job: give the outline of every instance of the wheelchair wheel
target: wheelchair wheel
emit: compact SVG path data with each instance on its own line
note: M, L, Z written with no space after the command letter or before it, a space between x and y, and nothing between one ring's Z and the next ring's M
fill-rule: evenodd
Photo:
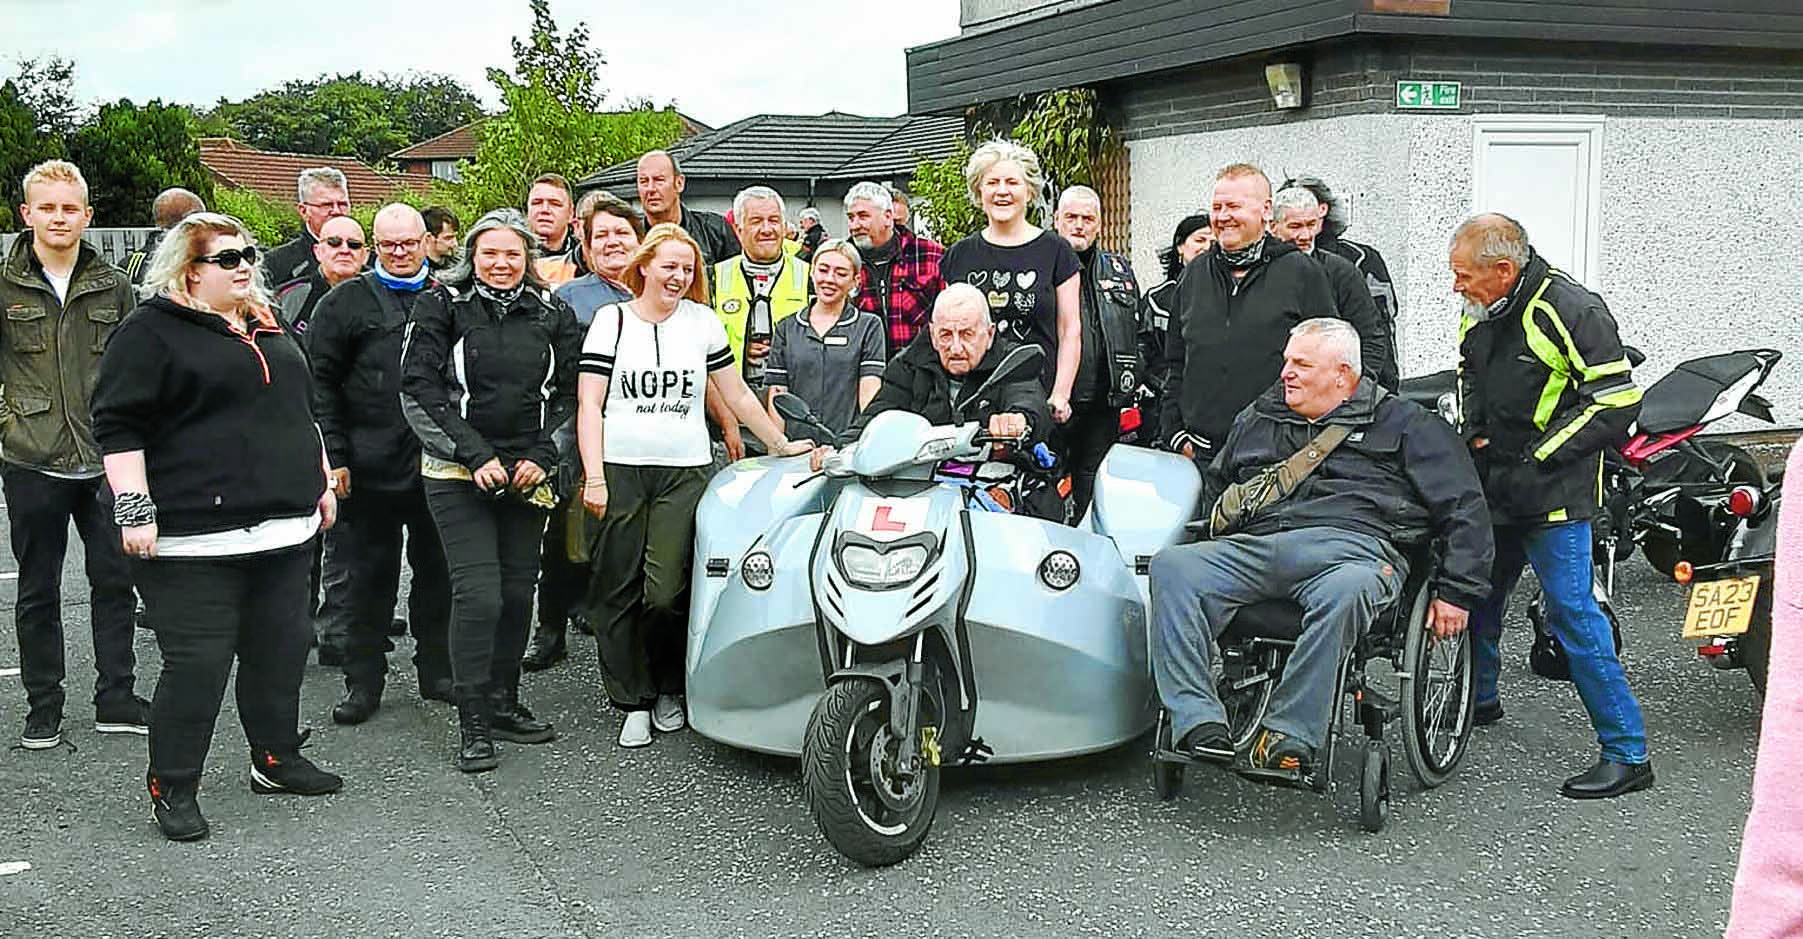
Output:
M1254 644L1242 650L1223 650L1223 673L1219 688L1226 712L1229 734L1236 751L1248 748L1263 720L1280 676L1282 652L1277 647L1265 644Z
M1417 598L1408 623L1400 685L1406 756L1413 774L1427 788L1438 787L1451 775L1466 752L1473 725L1474 693L1473 646L1468 632L1445 640L1435 638L1427 627L1428 591L1424 589Z
M1388 748L1380 741L1367 739L1363 751L1360 793L1360 825L1366 832L1381 832L1386 826L1390 811L1389 764Z
M1163 758L1161 754L1172 750L1174 743L1171 738L1172 730L1168 712L1160 710L1155 734L1152 766L1154 791L1159 801L1172 801L1182 789L1184 764Z

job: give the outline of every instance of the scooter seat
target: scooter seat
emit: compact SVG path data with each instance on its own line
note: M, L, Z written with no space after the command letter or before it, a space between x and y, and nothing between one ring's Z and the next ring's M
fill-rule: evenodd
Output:
M1242 640L1257 638L1294 642L1299 638L1303 630L1303 611L1295 601L1284 599L1261 601L1242 608L1236 612L1221 638Z

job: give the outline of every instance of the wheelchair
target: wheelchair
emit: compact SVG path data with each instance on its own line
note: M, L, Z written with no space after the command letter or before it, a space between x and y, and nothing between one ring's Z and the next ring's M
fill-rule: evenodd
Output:
M1353 736L1349 721L1364 732L1355 749L1360 762L1360 825L1368 832L1384 829L1390 813L1391 777L1387 728L1400 719L1404 752L1412 772L1425 789L1439 786L1451 776L1465 755L1472 731L1475 688L1470 633L1439 641L1426 626L1437 559L1426 542L1398 540L1411 567L1397 599L1346 652L1339 669L1334 712L1327 735L1302 786L1322 794L1328 791L1341 736ZM1219 638L1217 684L1236 751L1243 753L1260 727L1288 657L1302 631L1302 609L1293 600L1269 600L1240 609ZM1185 767L1195 760L1175 748L1169 714L1161 707L1155 730L1153 757L1154 792L1162 802L1180 794ZM1395 674L1396 694L1379 686L1377 668L1386 661Z

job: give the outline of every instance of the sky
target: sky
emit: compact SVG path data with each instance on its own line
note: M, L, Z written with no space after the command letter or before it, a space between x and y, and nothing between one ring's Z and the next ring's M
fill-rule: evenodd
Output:
M238 99L289 80L340 72L442 72L459 79L492 106L497 102L483 70L489 66L511 66L510 38L527 34L532 20L526 0L414 2L318 0L295 4L256 0L0 0L0 71L10 75L19 59L53 54L76 61L76 93L83 102L129 98L210 106L221 97ZM551 11L566 33L578 20L589 24L592 44L607 58L599 79L614 104L643 95L716 127L756 113L814 114L834 109L864 115L891 115L906 112L905 48L956 36L959 0L910 0L901 4L860 0L690 0L552 0Z

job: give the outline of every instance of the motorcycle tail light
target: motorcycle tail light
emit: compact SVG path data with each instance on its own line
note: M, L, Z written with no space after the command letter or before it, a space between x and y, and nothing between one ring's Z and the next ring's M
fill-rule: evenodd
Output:
M1697 651L1700 657L1712 657L1725 655L1727 651L1726 645L1714 644L1700 646Z
M1678 583L1684 585L1688 585L1692 580L1694 576L1694 567L1689 561L1679 561L1674 567L1672 574L1674 580Z
M1735 488L1731 493L1728 500L1728 509L1734 515L1744 518L1749 517L1757 510L1760 500L1760 493L1755 487L1742 485Z

